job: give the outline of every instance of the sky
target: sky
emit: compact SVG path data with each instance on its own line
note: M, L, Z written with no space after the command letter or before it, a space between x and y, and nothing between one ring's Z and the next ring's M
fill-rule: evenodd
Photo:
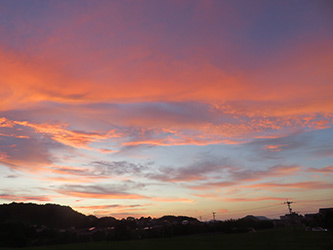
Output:
M148 216L179 215L191 216L203 220L210 220L214 210L217 219L239 218L249 214L278 218L288 212L286 200L293 201L292 210L302 214L318 212L319 207L333 207L333 6L330 0L215 0L66 0L1 0L0 8L0 203L22 202L53 203L69 206L81 213L119 218Z

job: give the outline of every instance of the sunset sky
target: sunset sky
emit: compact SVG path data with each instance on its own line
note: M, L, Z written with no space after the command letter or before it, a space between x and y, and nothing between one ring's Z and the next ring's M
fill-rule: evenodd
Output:
M276 218L288 212L285 200L293 201L292 208L301 214L318 212L320 207L333 207L333 5L331 0L176 0L25 0L0 0L0 203L22 202L53 203L70 206L81 213L120 218L145 216L184 215L210 220L215 210L217 219L239 218L249 214Z

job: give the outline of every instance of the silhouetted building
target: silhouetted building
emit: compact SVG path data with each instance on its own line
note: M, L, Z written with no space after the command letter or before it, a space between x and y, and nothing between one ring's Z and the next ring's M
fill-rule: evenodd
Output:
M284 216L280 216L281 222L286 226L296 226L302 225L302 222L303 216L297 213L293 212L290 214L285 214Z
M319 211L320 214L325 214L326 213L333 212L333 208L320 208Z

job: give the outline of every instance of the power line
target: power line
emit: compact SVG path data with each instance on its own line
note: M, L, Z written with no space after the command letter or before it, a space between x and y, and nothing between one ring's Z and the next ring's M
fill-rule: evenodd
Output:
M276 207L276 208L282 205L286 204L288 207L289 213L292 214L293 212L291 205L291 204L295 203L297 202L286 200L286 202L267 206L262 206L260 207L243 209L239 210L227 211L227 213L220 213L226 216L231 215L231 216L238 213L249 213L258 212L265 209ZM205 214L200 214L200 221L203 217L204 218L209 216L213 213L209 213ZM267 216L268 216L280 215L284 213L268 213ZM303 201L299 201L296 203L308 203L311 201L307 200L301 200ZM214 210L213 215L213 219L215 220L216 218L216 214L217 214ZM316 200L319 201L331 201L331 199L325 199L323 200ZM305 211L302 212L313 212L313 210L307 210ZM275 208L273 211L270 212L274 212Z
M275 206L280 206L280 204L273 204L275 205L264 206L255 208L247 209L233 211L232 213L236 213L246 211L252 211L261 210L266 208L277 207Z
M273 205L265 206L249 209L245 209L227 212L226 215L230 215L239 213L248 211L249 212L257 211L262 210L267 208L278 207L276 206L281 206L281 204L275 204ZM206 217L212 214L213 214L213 220L216 220L216 213L214 210L212 213L202 214L200 216L200 221L202 217Z

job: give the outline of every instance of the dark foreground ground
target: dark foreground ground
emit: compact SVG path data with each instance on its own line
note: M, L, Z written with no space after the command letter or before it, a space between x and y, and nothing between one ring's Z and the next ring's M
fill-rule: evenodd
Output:
M217 249L230 250L244 249L267 250L281 249L286 250L333 250L333 231L323 232L307 232L301 229L294 230L292 229L276 229L274 230L269 230L252 233L232 234L223 234L219 233L206 235L195 235L170 238L137 240L127 241L119 241L97 242L73 244L24 248L15 248L26 250L42 250L46 249L53 250L63 249L64 250L84 250L88 249L99 250L109 249L116 250L141 250L156 249L160 250L189 249L194 250L198 249L211 250ZM0 250L10 249L14 248L0 248Z

